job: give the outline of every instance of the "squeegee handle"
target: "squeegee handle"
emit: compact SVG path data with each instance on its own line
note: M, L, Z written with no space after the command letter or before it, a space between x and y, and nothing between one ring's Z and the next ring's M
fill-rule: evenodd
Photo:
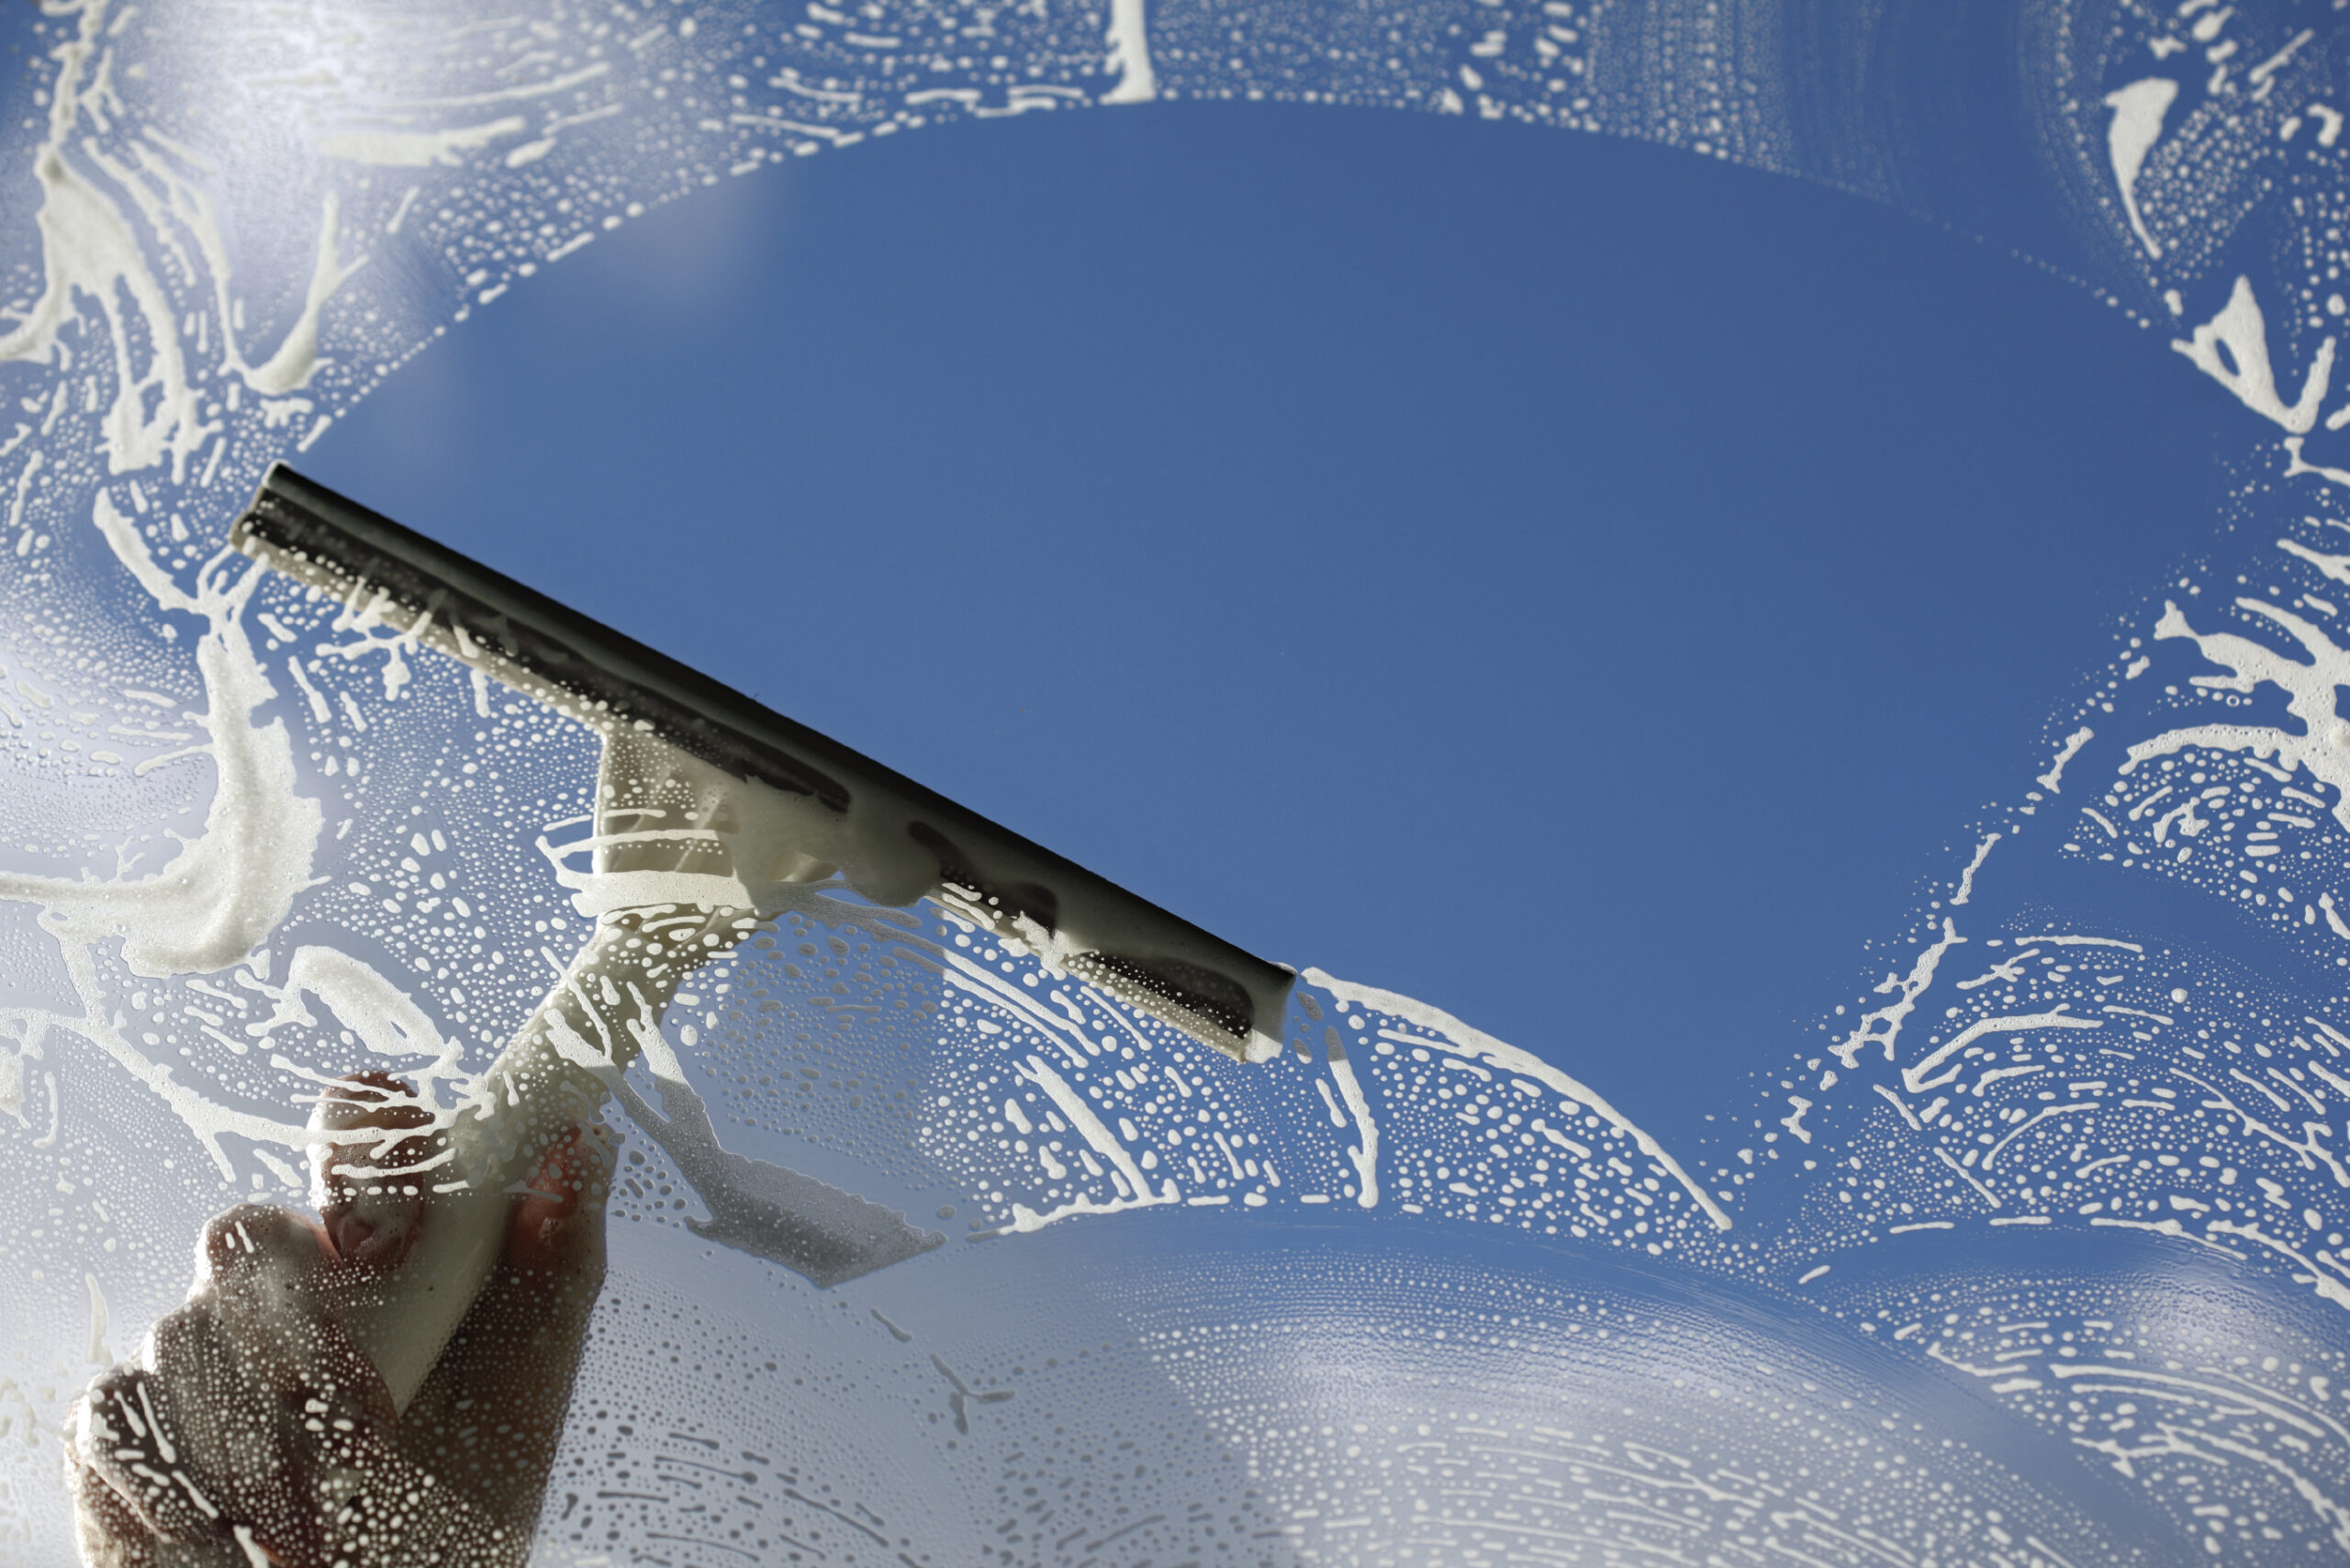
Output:
M554 1030L576 1027L578 989L557 989L489 1068L478 1103L462 1112L450 1132L453 1157L435 1171L437 1186L456 1188L431 1193L420 1218L416 1240L389 1281L345 1308L342 1326L384 1376L397 1410L405 1411L496 1269L504 1248L518 1185L533 1172L548 1148L576 1126L594 1117L608 1097L600 1078L625 1070L639 1052L628 1030L612 1031L611 1055L594 1071L567 1058L550 1039ZM578 963L593 961L593 945Z
M364 1302L346 1307L342 1322L347 1333L377 1367L391 1394L395 1409L404 1413L493 1271L503 1248L510 1199L491 1186L436 1196L422 1219L417 1241L396 1276Z

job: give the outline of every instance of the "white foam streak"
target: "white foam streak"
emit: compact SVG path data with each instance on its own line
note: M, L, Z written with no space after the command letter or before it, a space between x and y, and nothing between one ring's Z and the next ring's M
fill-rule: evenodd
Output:
M2053 793L2060 793L2063 770L2087 742L2095 737L2090 727L2083 726L2066 737L2047 772L2038 776L2036 781Z
M223 564L206 570L194 595L181 589L151 561L132 525L102 493L95 504L95 523L126 566L162 608L201 615L210 625L197 645L197 664L208 704L196 720L207 733L217 777L204 830L153 877L129 881L79 881L20 874L0 874L0 897L39 903L45 927L67 943L91 944L119 937L124 963L137 975L158 977L216 971L240 962L283 921L308 879L323 818L319 801L298 795L291 740L282 721L255 725L252 713L276 694L243 632L240 616L257 578L251 569L229 583Z
M1082 1193L1070 1202L1041 1213L1015 1204L1011 1231L1031 1232L1060 1219L1081 1214L1107 1214L1178 1203L1181 1193L1171 1179L1154 1195L1147 1178L1124 1144L1112 1133L1086 1102L1041 1056L1032 1055L1019 1070L1020 1075L1041 1088L1086 1143L1118 1172L1131 1195L1102 1204Z
M64 151L87 106L110 95L104 59L88 86L83 82L106 12L105 0L94 0L83 8L78 38L60 47L49 137L35 157L34 172L43 195L36 220L43 242L43 290L16 330L0 338L0 362L54 363L60 331L74 313L77 294L95 300L106 319L114 347L116 394L102 431L111 473L145 469L169 457L175 481L184 477L186 459L218 429L200 419L200 401L187 374L173 305L148 267L138 237L119 207L73 167ZM131 358L132 330L122 302L127 297L151 355L145 375L134 374Z
M1379 1127L1371 1114L1368 1100L1356 1077L1351 1063L1342 1056L1329 1061L1330 1071L1358 1134L1358 1142L1344 1150L1358 1177L1357 1203L1363 1208L1375 1208L1380 1195L1378 1182Z
M375 166L416 168L459 165L463 154L527 130L527 122L520 116L509 116L492 121L433 131L342 130L319 135L314 143L321 153L338 160Z
M2154 632L2157 640L2181 638L2193 641L2205 658L2232 671L2230 678L2198 677L2195 684L2248 692L2260 683L2274 684L2288 695L2288 711L2304 724L2305 734L2297 736L2268 725L2211 724L2177 728L2132 745L2120 770L2126 775L2146 759L2192 747L2244 752L2302 767L2343 793L2333 809L2336 821L2350 829L2350 728L2336 712L2336 686L2350 682L2350 655L2311 622L2271 603L2246 597L2235 601L2239 609L2268 619L2290 633L2312 656L2308 664L2297 661L2250 639L2232 633L2197 633L2175 602L2167 602Z
M1953 1081L1962 1070L1955 1067L1937 1077L1928 1075L1984 1035L2004 1035L2041 1029L2097 1029L2103 1026L2101 1021L2072 1017L2061 1008L2044 1014L1995 1017L1978 1021L1902 1071L1903 1085L1913 1095Z
M340 207L338 194L330 189L325 197L314 265L302 308L272 357L262 364L242 371L247 384L264 396L280 396L307 386L322 362L318 350L319 315L329 298L365 263L364 256L345 265L339 258L336 241Z
M50 1014L42 1021L80 1034L161 1100L195 1134L224 1178L234 1178L235 1169L220 1140L234 1135L255 1143L294 1148L318 1141L303 1125L240 1111L216 1103L197 1091L174 1081L170 1066L149 1059L108 1022L105 1010L107 994L89 947L77 945L64 947L63 959L70 982L84 1002L85 1013L79 1018Z
M1851 1034L1830 1050L1847 1070L1855 1068L1859 1053L1870 1043L1883 1046L1886 1061L1892 1061L1898 1035L1919 995L1930 987L1942 958L1951 947L1967 941L1955 932L1954 923L1945 915L1940 938L1923 949L1907 979L1890 973L1874 990L1879 994L1897 993L1893 1002L1863 1014Z
M2330 336L2323 340L2305 376L2301 392L2296 403L2287 406L2277 391L2267 341L2265 319L2247 277L2239 275L2226 305L2213 319L2194 330L2188 340L2175 340L2170 345L2254 411L2268 418L2295 436L2305 436L2313 427L2329 387L2336 342Z
M1958 885L1950 902L1953 906L1965 906L1973 895L1975 879L1984 865L1991 850L2003 836L2001 833L1994 832L1987 834L1980 843L1968 865L1964 868Z
M1401 994L1338 980L1317 969L1307 969L1302 978L1346 1002L1404 1018L1432 1036L1428 1043L1446 1051L1539 1081L1561 1096L1580 1103L1624 1135L1681 1186L1719 1231L1731 1229L1731 1219L1712 1198L1649 1133L1630 1121L1591 1089L1531 1053L1485 1035L1437 1008Z
M2108 95L2102 102L2115 112L2109 129L2109 154L2117 188L2128 220L2149 257L2159 259L2163 250L2148 230L2136 199L2136 183L2147 155L2160 137L2164 120L2179 90L2177 83L2165 78L2151 78L2132 83Z
M1156 76L1149 51L1147 20L1147 0L1111 0L1106 39L1108 49L1105 67L1119 77L1116 84L1097 100L1103 105L1122 105L1149 102L1157 96Z
M289 1024L316 1025L300 1000L306 995L325 1005L370 1053L402 1063L401 1073L418 1078L418 1099L431 1108L432 1082L459 1076L461 1049L447 1040L414 1000L368 964L339 949L306 945L294 953L272 1017L247 1029L249 1034L263 1037ZM419 1057L431 1058L420 1068L415 1061Z

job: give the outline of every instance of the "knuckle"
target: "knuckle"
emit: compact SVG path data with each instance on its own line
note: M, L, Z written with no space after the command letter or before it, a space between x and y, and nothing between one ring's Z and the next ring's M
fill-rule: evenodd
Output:
M151 1327L146 1340L146 1363L170 1383L172 1369L203 1354L218 1330L215 1298L207 1294L164 1315ZM106 1375L95 1387L144 1375L137 1367L125 1367Z
M217 1282L226 1282L261 1270L306 1263L316 1252L316 1244L305 1222L286 1209L243 1203L207 1221L200 1244L199 1263L204 1273Z

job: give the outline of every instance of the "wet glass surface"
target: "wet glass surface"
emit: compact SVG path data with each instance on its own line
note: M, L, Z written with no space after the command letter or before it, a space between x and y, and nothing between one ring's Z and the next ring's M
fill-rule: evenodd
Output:
M6 145L0 551L0 1555L29 1563L491 1563L2124 1562L2325 1561L2350 1550L2345 1123L2350 1104L2350 732L2340 716L2350 445L2334 375L2344 260L2340 31L2316 6L1945 6L1929 16L1816 6L1512 4L1237 11L1114 0L1107 10L958 6L386 7L327 16L62 3L19 23L21 120ZM229 531L272 462L324 459L435 339L482 332L598 239L686 222L690 193L899 133L974 138L981 120L1056 115L1075 124L1255 100L1503 120L1513 134L1597 134L1840 186L2013 251L2148 339L2220 460L2208 507L2115 537L2091 654L2033 623L2006 635L2070 651L2055 707L2031 693L1949 747L2007 746L1995 801L1921 839L1863 958L1806 980L1804 1019L1751 1045L1582 1038L1570 953L1535 1040L1311 965L1269 1002L1201 968L1099 961L1070 883L987 878L894 818L887 790L755 786L564 694L377 590L253 562ZM1505 926L1414 858L1395 888L1305 888L1291 902L1391 900L1390 923ZM1903 779L1971 762L1900 753L1860 723L1801 767ZM1002 615L973 615L968 664L928 683L967 705L996 671ZM1737 875L1665 842L1660 882ZM1680 986L1713 985L1696 909ZM1844 659L1897 662L1898 617ZM1764 765L1730 756L1706 775L1725 794Z

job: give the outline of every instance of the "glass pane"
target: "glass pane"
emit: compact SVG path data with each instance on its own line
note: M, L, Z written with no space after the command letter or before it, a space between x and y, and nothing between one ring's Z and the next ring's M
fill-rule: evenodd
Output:
M2344 1118L2350 1098L2344 656L2340 30L2302 6L1842 8L1577 1L1240 11L1169 4L383 6L319 14L55 0L6 24L25 67L6 151L0 433L0 1558L29 1563L1971 1563L2301 1562L2350 1549ZM368 523L280 461L454 552Z

